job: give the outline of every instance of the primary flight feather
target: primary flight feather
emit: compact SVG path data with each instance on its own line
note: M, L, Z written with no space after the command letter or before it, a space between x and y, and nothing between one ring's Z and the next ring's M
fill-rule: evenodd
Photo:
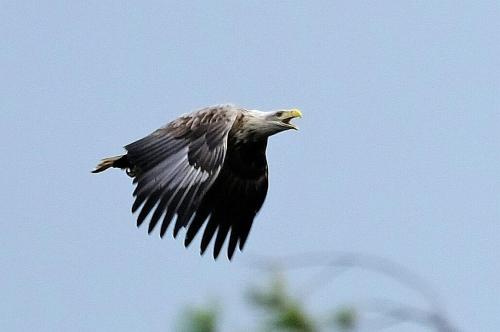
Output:
M179 118L141 139L126 146L127 154L103 159L92 173L101 172L111 167L124 169L131 176L136 187L133 193L135 200L132 207L132 212L139 211L136 224L140 226L149 215L148 233L152 232L156 225L160 223L160 234L162 238L171 222L175 218L173 233L175 238L182 227L186 227L185 247L189 245L202 226L206 223L201 241L201 254L205 252L211 240L215 237L213 256L217 258L228 235L229 239L227 250L228 258L231 259L236 248L243 249L254 218L262 206L266 196L268 187L268 169L266 157L267 140L269 136L288 129L298 129L290 121L294 118L303 116L298 109L265 112L244 109L231 105L218 105L205 108Z

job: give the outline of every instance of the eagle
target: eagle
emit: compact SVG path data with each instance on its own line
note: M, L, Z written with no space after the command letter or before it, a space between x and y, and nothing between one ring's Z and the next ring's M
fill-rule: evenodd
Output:
M290 120L303 116L299 109L284 109L268 112L241 108L230 104L224 104L204 108L176 119L145 137L125 146L126 154L103 159L92 172L98 173L110 168L118 168L124 170L133 180L134 185L132 213L139 211L137 219L138 228L147 219L149 220L148 233L150 234L160 222L160 237L164 236L169 225L175 219L173 233L174 239L181 228L186 228L184 244L187 248L203 225L205 224L199 253L203 254L214 237L213 258L217 259L228 235L227 255L230 261L236 249L243 250L254 219L264 203L268 189L268 166L266 156L268 137L280 132L292 129L298 129Z

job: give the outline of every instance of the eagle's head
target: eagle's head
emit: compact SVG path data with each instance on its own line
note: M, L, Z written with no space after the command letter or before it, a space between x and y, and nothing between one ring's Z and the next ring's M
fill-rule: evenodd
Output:
M245 113L245 121L242 132L247 139L251 137L260 138L267 137L286 130L293 129L298 130L298 127L290 122L295 118L299 118L303 116L299 109L293 108L295 109L281 109L269 112L264 112L256 110L247 110Z
M284 130L293 129L298 130L298 127L291 123L291 120L295 118L301 118L303 113L298 109L294 108L289 110L279 110L268 113L266 119L275 129L277 133Z

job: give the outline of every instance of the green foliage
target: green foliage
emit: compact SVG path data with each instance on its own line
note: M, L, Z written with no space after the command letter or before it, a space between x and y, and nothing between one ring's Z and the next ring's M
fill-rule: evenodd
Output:
M290 296L287 291L284 281L279 278L275 278L268 289L254 289L250 291L249 296L250 303L267 314L266 319L263 324L266 331L299 332L313 332L318 331L314 323L314 319L305 311L300 302Z
M333 317L326 321L317 318L308 313L299 299L294 298L290 293L283 278L276 276L271 281L269 285L262 287L253 287L248 293L247 299L252 306L258 310L264 313L263 321L258 322L262 331L271 332L317 332L325 330L342 331L355 331L357 317L354 309L344 308L334 313ZM217 324L219 317L218 311L213 306L191 308L185 311L182 317L180 328L176 330L183 332L218 332Z
M186 311L183 316L181 322L179 331L184 332L216 332L217 330L218 312L214 309L209 307L203 308L199 307L197 308L191 308Z

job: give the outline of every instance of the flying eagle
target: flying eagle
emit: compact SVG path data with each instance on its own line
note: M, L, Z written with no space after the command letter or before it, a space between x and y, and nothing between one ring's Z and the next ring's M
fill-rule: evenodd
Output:
M175 238L182 227L186 227L185 246L189 245L202 226L206 222L201 243L201 255L205 252L212 238L216 237L213 254L216 259L229 233L228 258L231 259L237 246L242 250L252 225L253 220L263 204L268 190L268 167L266 157L266 149L268 137L279 132L297 128L290 120L303 116L298 109L265 112L240 108L232 105L216 105L182 116L147 136L126 146L127 154L103 159L92 172L99 173L111 167L124 169L136 185L133 194L135 198L132 208L133 213L140 210L137 221L139 227L150 213L148 233L151 233L162 218L160 236L163 237L172 219L176 218L173 234Z

